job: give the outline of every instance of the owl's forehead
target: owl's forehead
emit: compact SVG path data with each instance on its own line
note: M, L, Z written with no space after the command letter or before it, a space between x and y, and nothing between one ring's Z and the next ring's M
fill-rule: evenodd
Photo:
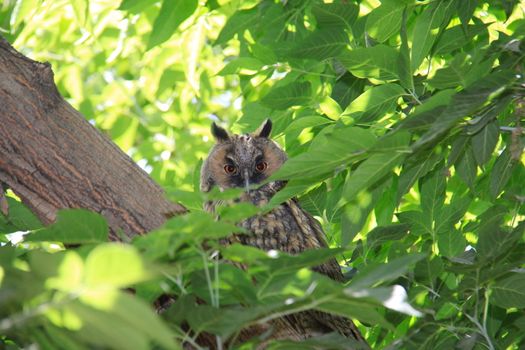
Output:
M252 160L256 157L262 155L262 143L248 134L243 135L234 135L232 141L232 154L233 152L238 159L245 161Z

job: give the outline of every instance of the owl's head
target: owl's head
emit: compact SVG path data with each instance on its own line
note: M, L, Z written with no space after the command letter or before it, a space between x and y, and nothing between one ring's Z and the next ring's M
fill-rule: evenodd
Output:
M202 192L209 192L215 185L221 189L236 188L244 188L248 189L251 185L261 183L281 167L287 158L285 152L273 141L269 138L272 126L271 120L267 119L254 133L241 135L230 134L224 129L213 123L211 129L213 135L216 141L201 169L200 187Z

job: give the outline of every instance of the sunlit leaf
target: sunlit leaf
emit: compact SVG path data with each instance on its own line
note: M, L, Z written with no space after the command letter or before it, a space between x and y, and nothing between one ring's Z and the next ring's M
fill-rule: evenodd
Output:
M345 127L337 129L326 135L320 135L327 141L324 145L315 149L288 160L285 164L274 176L274 178L286 179L293 178L310 178L332 172L337 168L362 155L375 141L375 137L367 130L360 128Z
M25 237L25 241L56 241L66 243L90 243L103 242L107 241L109 232L107 223L105 219L102 215L82 209L65 209L58 212L56 222L48 227L35 231Z
M164 42L170 38L182 22L192 15L196 9L198 4L198 0L163 0L159 14L154 23L148 44L148 50Z
M383 3L369 14L366 23L366 30L369 35L380 42L383 42L399 31L402 20L402 13L404 9L402 1L394 0L383 1Z
M362 163L359 166L355 171L350 174L350 176L345 185L344 194L344 198L347 200L351 200L361 191L366 189L388 174L405 156L403 153L391 154L385 153L383 154L379 153L371 156Z
M390 112L395 108L397 99L405 92L399 85L390 83L392 84L385 84L373 87L367 90L357 98L351 102L349 106L344 110L343 115L352 117L364 121L371 121L383 116L385 113Z
M312 97L311 94L311 84L308 82L298 82L278 87L273 90L262 98L261 102L268 107L275 109L286 109L293 106L300 105L305 105L309 103Z
M345 67L354 75L360 78L372 78L384 80L394 80L399 79L399 75L397 62L399 54L394 48L386 45L377 45L369 48L358 48L344 53L338 56L338 58Z
M414 27L413 36L412 53L411 57L412 71L415 71L420 65L423 60L429 53L435 41L439 34L440 28L444 20L449 6L452 6L452 2L440 2L428 9L426 9L418 19Z
M97 246L93 251L91 251L85 262L85 281L86 285L94 288L110 286L115 288L118 287L126 287L151 277L151 272L147 271L141 257L138 252L134 247L115 243L108 243L106 244Z

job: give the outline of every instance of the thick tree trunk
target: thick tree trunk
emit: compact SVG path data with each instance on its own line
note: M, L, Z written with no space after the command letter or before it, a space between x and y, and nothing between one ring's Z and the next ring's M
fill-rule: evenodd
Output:
M111 240L118 240L116 233L121 230L129 237L146 232L158 227L164 222L166 214L176 214L185 212L185 208L166 199L161 188L123 152L104 135L91 125L61 97L55 86L50 65L33 61L15 51L6 40L0 37L0 181L12 189L31 210L46 224L53 222L58 208L86 208L105 215L110 227Z

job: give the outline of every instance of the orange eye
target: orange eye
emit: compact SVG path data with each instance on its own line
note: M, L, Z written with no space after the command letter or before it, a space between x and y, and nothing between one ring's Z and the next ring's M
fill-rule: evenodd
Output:
M236 171L236 167L234 165L228 164L224 166L224 169L226 173L230 174L234 174Z
M263 172L267 167L267 163L265 162L260 162L256 164L256 167L255 167L258 172Z

